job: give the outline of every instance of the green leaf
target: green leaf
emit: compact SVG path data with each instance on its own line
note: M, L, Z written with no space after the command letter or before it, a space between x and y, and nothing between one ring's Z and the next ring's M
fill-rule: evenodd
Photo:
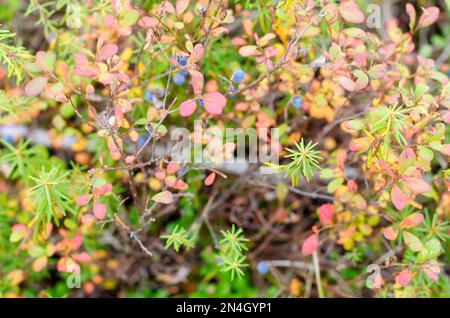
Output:
M438 239L434 238L432 238L425 243L425 247L424 248L419 254L417 258L417 263L422 263L428 260L433 259L437 257L441 254L442 250L442 246Z
M121 21L121 24L124 26L131 26L136 23L139 18L139 13L135 10L133 9L126 12L125 13Z
M330 193L332 193L337 190L338 187L343 184L344 180L343 178L338 178L333 180L328 184L327 189L327 191Z
M406 231L402 233L406 244L412 251L416 252L420 252L423 248L423 246L419 238L413 234L409 232Z

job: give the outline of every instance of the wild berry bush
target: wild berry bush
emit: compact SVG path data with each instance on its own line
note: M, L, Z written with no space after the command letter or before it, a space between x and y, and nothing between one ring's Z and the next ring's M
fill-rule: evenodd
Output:
M127 0L21 0L2 0L0 15L0 297L160 297L164 296L239 297L449 297L450 171L448 164L450 149L449 19L449 1L385 2L349 1ZM229 129L239 132L229 137ZM182 148L183 160L176 156Z

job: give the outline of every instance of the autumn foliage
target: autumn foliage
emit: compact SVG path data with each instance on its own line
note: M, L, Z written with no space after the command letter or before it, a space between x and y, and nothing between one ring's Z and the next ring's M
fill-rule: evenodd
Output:
M449 8L436 1L379 6L362 1L299 1L140 0L21 1L17 7L7 0L0 22L0 297L163 297L168 296L239 297L449 297L450 177L450 155ZM224 165L222 161L239 156L240 140L221 138L226 128L256 129L255 140L278 152L279 163L247 160L253 148L248 144L239 164ZM185 128L190 142L201 147L202 161L193 154L190 162L176 161L170 151L174 149L173 129ZM272 173L260 173L262 166Z

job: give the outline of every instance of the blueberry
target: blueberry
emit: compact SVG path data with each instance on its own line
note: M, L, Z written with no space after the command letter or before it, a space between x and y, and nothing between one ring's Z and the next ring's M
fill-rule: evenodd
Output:
M5 141L8 142L8 143L13 145L14 143L14 139L12 135L6 135L5 137Z
M269 266L268 262L264 261L261 261L257 263L256 269L259 274L263 275L269 272Z
M203 101L200 99L198 101L197 99L197 104L199 107L203 107L204 105Z
M178 86L183 85L186 79L185 76L182 75L178 73L179 74L176 74L173 78L173 80L174 84Z
M293 99L292 103L295 108L299 108L302 104L302 100L301 96L295 96Z
M179 73L180 74L184 76L187 76L188 75L188 71L184 70L180 70Z
M245 73L242 69L238 69L232 74L231 78L231 82L232 81L236 83L240 83L244 80L245 74Z
M144 99L144 100L148 102L152 101L153 94L152 91L148 90L146 92L145 90Z
M149 134L147 133L144 135L142 135L138 137L138 139L136 143L138 148L140 148L144 145L147 140L149 136Z
M176 59L179 65L183 67L187 65L187 59L185 57L177 56Z

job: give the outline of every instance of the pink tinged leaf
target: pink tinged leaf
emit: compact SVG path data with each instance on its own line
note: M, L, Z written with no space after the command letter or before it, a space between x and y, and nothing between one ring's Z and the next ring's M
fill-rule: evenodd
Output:
M156 202L158 203L165 204L169 204L173 202L173 196L171 192L167 191L163 191L154 195L151 199Z
M441 146L443 147L439 150L439 151L445 155L448 156L450 156L450 144L445 144Z
M127 157L126 155L125 162L128 164L132 164L136 159L137 158L133 155L128 155Z
M190 70L189 72L191 77L191 81L190 81L194 91L194 93L197 97L202 92L204 84L204 79L203 74L202 74L199 72L194 70Z
M165 172L163 171L159 171L155 172L155 177L159 180L163 180L165 177Z
M39 95L43 90L49 78L45 77L37 77L32 80L26 84L25 89L25 94L30 97L33 97Z
M236 46L242 46L246 44L247 43L245 39L237 37L235 37L231 39L231 44L232 44Z
M248 46L244 46L239 49L239 54L244 57L252 56L256 56L262 54L258 49L258 47L254 45L246 45Z
M318 234L313 234L306 238L302 245L301 252L304 256L311 255L317 251L319 240Z
M40 256L33 262L32 267L35 272L39 272L41 271L47 266L48 260L46 256Z
M95 187L94 186L93 191L96 196L100 196L104 195L109 192L112 191L112 185L110 183L106 183L100 187Z
M319 207L318 212L319 220L323 225L327 225L331 223L334 213L334 206L331 204L324 204Z
M112 159L116 161L121 159L122 140L120 139L116 139L117 145L116 144L113 139L114 138L109 138L107 142L110 153ZM119 148L117 146L118 144Z
M445 123L450 124L450 111L446 111L444 112L443 112L441 116L443 120Z
M400 156L400 158L401 162L412 161L416 160L416 155L414 151L411 147L405 147L405 148L402 152Z
M439 274L440 274L440 268L439 263L434 261L430 261L429 264L428 264L422 268L423 271L429 279L430 278L433 282L437 282Z
M187 117L191 115L195 112L196 108L196 102L192 100L186 100L180 104L179 111L180 115L184 117Z
M100 220L104 219L106 215L106 205L102 204L103 203L96 202L94 205L93 209L93 213L96 218Z
M216 176L216 173L214 172L210 174L205 178L204 183L207 186L209 186L213 184L215 180Z
M96 56L96 60L98 61L102 61L107 59L111 57L117 53L118 51L118 46L114 44L108 44L104 46L97 52Z
M75 54L74 59L77 65L78 64L86 64L88 63L88 59L86 55L82 54Z
M218 115L222 114L223 110L224 107L227 101L225 97L221 93L217 92L211 92L213 93L208 93L203 96L202 100L206 111L210 114L214 115Z
M415 177L402 177L402 182L412 191L417 194L420 194L425 193L431 190L431 186L422 179Z
M171 188L175 186L177 180L175 176L167 176L164 180L165 185L169 188Z
M194 63L198 62L202 57L204 53L204 49L203 45L199 43L200 44L196 44L188 60L190 61L188 62Z
M388 227L384 229L383 234L386 239L391 241L396 239L398 235L398 230L393 228L394 227Z
M87 64L77 64L74 68L74 73L79 76L86 77L93 77L97 75L97 74L96 70Z
M416 21L416 12L413 5L409 3L407 3L406 6L406 11L410 19L409 26L411 30L413 29Z
M371 140L370 139L366 137L361 137L363 138L358 138L352 141L349 146L349 150L355 152L364 149L368 148L371 142Z
M180 164L175 163L171 163L167 165L166 170L168 174L173 174L177 172L180 168Z
M91 194L83 194L85 195L81 195L76 198L76 204L80 206L85 206L90 200L92 196Z
M363 23L365 19L365 18L364 14L356 3L351 0L350 1L343 3L340 4L339 8L339 12L342 18L346 21L352 23Z
M338 79L339 84L345 89L348 91L352 91L356 90L357 86L355 82L349 78L345 76L340 76Z
M144 16L139 20L138 25L144 28L146 28L155 27L157 24L158 23L157 20L147 16Z
M38 51L36 54L36 63L41 70L44 71L46 69L45 62L46 52L42 51Z
M95 217L91 214L86 214L81 217L81 223L85 224L88 223L89 223L95 220Z
M407 286L411 280L412 279L412 275L411 271L407 268L405 269L403 269L397 276L395 280L399 284L403 287Z
M179 15L181 14L188 8L189 4L189 0L177 0L176 5L176 11L177 15Z
M406 206L407 202L407 197L397 185L395 185L392 187L391 194L391 198L392 202L397 210L401 210Z
M424 11L420 17L418 23L419 27L422 28L430 26L438 20L440 12L440 9L437 7L428 7L430 8L424 9Z
M82 252L80 253L75 253L70 255L71 257L71 258L80 263L87 263L91 261L91 259L90 255L86 252Z
M422 223L424 219L424 216L420 213L416 212L404 218L401 223L400 226L401 229L406 229L414 227Z
M164 1L160 6L160 10L163 12L171 13L175 13L175 9L173 5L169 2L168 1Z
M181 180L177 180L177 181L174 187L175 189L184 191L185 190L188 188L187 184L183 181Z

